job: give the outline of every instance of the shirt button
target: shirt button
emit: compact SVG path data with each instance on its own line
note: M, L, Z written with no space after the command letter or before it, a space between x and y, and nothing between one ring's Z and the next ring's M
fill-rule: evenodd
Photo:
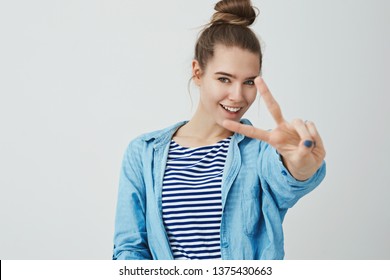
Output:
M287 172L285 170L281 170L283 171L281 172L283 176L287 176Z

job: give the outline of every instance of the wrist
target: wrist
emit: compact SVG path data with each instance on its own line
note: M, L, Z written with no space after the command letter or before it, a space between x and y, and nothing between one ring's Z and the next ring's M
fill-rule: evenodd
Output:
M305 181L312 177L315 172L314 170L314 172L311 170L306 170L303 168L297 168L292 164L288 161L283 158L281 154L280 156L279 154L281 162L291 175L295 179L299 181Z

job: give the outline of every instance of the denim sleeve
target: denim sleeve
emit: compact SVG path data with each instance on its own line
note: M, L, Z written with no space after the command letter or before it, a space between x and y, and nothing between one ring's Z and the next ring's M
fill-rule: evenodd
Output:
M140 152L142 149L142 143L138 140L134 140L129 145L123 158L120 176L115 223L113 260L131 260L152 259L148 246L145 219L146 208L145 189L142 173L142 162Z
M261 163L261 171L267 183L268 183L270 192L279 209L287 209L292 207L299 199L313 190L321 183L325 176L326 172L325 160L320 167L312 177L304 181L299 181L294 178L283 164L278 153L273 147L266 143L264 143L262 148Z

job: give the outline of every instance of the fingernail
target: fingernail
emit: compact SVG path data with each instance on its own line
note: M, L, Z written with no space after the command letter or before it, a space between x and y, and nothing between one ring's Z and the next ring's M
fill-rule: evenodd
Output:
M305 140L304 143L304 145L308 148L312 147L313 143L313 141L309 140Z

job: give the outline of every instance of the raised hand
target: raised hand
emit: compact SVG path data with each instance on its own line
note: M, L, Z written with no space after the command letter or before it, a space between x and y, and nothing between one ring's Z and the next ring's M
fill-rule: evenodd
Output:
M300 119L296 119L289 123L284 119L279 105L271 94L267 86L261 77L256 77L255 82L258 91L263 98L267 107L277 124L276 128L270 131L263 130L250 125L246 125L230 120L224 120L222 125L228 130L267 142L277 150L281 156L284 164L294 178L298 180L305 180L311 177L318 169L321 165L325 157L325 151L322 140L313 122L305 122Z

